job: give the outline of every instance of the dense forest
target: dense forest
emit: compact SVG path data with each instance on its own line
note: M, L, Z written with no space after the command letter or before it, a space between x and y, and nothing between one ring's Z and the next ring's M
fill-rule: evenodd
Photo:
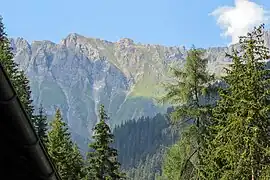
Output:
M164 153L166 148L175 143L179 136L177 129L173 128L170 124L168 119L168 115L158 114L152 118L147 117L143 117L137 120L130 120L116 127L113 131L115 137L115 141L113 145L118 151L118 159L121 164L122 169L127 172L128 176L132 179L154 179L155 174L160 174L161 170L161 165ZM168 111L172 111L169 108Z
M67 125L62 117L61 109L56 109L53 119L49 123L45 111L41 104L37 114L32 104L29 82L25 74L13 60L13 54L1 17L0 20L0 61L7 73L38 135L43 142L52 161L55 165L62 179L67 180L89 179L93 180L118 180L122 179L147 180L190 180L194 179L207 180L215 180L220 179L224 180L239 179L265 180L270 178L270 138L269 134L270 128L270 71L267 67L267 62L270 58L268 49L263 42L264 25L257 27L245 36L239 38L240 47L227 56L233 62L227 67L225 76L218 77L208 72L207 67L208 60L203 58L204 50L193 47L189 50L184 67L180 69L176 67L171 68L173 82L164 84L165 94L158 99L159 103L168 103L172 105L166 114L157 114L154 118L143 117L138 120L129 120L111 130L108 122L109 118L104 109L104 105L100 105L99 112L99 120L93 129L94 133L89 144L89 148L86 154L81 153L77 144L73 142Z
M121 163L123 168L127 168L134 167L138 164L140 160L145 159L147 155L151 155L155 153L157 149L163 146L167 146L173 144L176 134L171 131L169 127L169 123L165 115L158 114L152 118L147 117L143 117L136 121L135 120L131 120L115 128L113 132L115 139L113 146L118 150L119 154L118 158Z

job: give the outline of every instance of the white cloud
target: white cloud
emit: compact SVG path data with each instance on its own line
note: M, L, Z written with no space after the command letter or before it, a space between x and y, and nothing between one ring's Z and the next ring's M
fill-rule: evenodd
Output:
M247 34L247 32L256 26L260 25L262 23L267 23L269 19L268 12L261 6L255 3L248 0L235 0L235 6L232 7L228 6L219 7L209 14L217 18L217 23L224 32L220 36L231 37L231 44L236 44L239 40L239 36L242 36Z

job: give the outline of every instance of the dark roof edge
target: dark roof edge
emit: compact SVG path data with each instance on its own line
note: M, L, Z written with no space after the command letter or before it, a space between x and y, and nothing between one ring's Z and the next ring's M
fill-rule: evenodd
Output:
M8 113L12 114L12 119L14 119L17 121L13 124L16 126L16 129L21 136L22 143L27 149L27 150L32 157L36 166L42 174L41 175L43 180L61 180L61 179L58 173L47 152L43 143L38 136L31 122L20 101L11 82L10 81L1 63L0 64L0 104L5 104L9 112Z

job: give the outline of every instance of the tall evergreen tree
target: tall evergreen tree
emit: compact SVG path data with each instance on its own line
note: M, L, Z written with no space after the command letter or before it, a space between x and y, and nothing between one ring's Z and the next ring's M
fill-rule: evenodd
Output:
M4 25L2 21L3 19L1 15L0 17L0 60L2 65L5 69L8 75L12 82L14 82L16 79L19 73L18 66L12 59L13 59L13 55L9 40L5 31L5 29Z
M117 150L111 147L110 147L113 142L113 135L111 132L109 125L106 124L106 121L108 118L103 105L101 105L99 111L99 121L94 128L94 134L93 136L94 142L90 143L89 145L90 151L87 156L87 161L88 165L87 169L88 173L88 179L105 180L115 180L124 179L125 177L124 173L120 173L120 164L117 160Z
M47 141L47 129L48 131L47 117L45 113L45 111L42 105L40 105L38 114L34 116L36 128L38 136L45 142Z
M29 83L29 81L24 72L25 71L20 70L17 78L14 82L15 87L16 91L25 110L32 122L35 127L37 126L34 116L34 107L32 104L31 93L31 89Z
M55 164L62 179L67 180L78 180L84 177L83 170L83 160L81 155L76 145L72 143L71 139L70 134L68 131L68 128L66 124L62 119L61 113L59 109L57 109L56 112L54 120L51 123L51 129L48 133L47 143L47 147L48 153Z
M250 179L254 180L261 179L270 179L270 157L269 152L270 138L269 134L270 120L269 114L270 112L270 70L267 70L265 60L269 59L269 50L264 46L263 37L263 25L245 36L240 38L240 44L241 48L239 52L235 50L233 54L228 56L232 58L233 64L227 69L227 75L223 78L228 87L220 91L220 100L213 111L212 125L210 127L212 138L209 139L208 148L204 155L204 179Z
M70 158L71 163L70 167L72 168L74 173L73 178L75 178L74 180L78 179L79 180L84 179L86 178L85 167L84 167L85 165L84 160L81 154L77 145L77 144L74 143L72 147L71 155L73 155Z
M26 77L23 71L18 69L18 64L14 62L13 57L14 56L12 50L9 39L8 38L6 32L5 34L5 29L4 25L2 21L2 17L0 15L0 62L5 69L13 85L22 104L33 124L36 126L35 122L36 122L33 116L34 108L32 105L31 94L29 83L29 81Z
M187 59L183 69L179 70L174 68L173 71L175 82L171 84L165 84L166 95L160 99L163 102L168 102L174 105L175 109L171 115L173 122L178 122L185 127L190 129L184 131L192 131L194 134L188 133L184 133L180 135L187 137L182 137L178 144L180 146L186 146L188 147L174 148L168 152L167 157L165 160L164 169L170 169L174 166L181 164L182 165L178 167L174 167L174 171L175 170L183 172L179 175L184 177L185 171L191 171L186 167L192 167L196 175L199 171L199 167L201 159L200 153L203 146L204 137L204 131L208 124L208 116L210 112L211 106L211 95L213 90L211 84L215 77L207 72L207 59L202 58L204 52L193 47L188 53ZM178 162L181 158L181 163L175 164L177 163L171 164L170 158L176 158L175 153L176 150L186 149L190 149L189 153L178 153L178 155L182 157L176 157ZM189 144L180 142L185 139L189 139ZM166 171L168 172L177 174L179 172ZM190 161L196 157L196 159L192 162ZM188 137L187 135L192 135L192 137ZM192 166L188 166L191 162ZM192 122L192 125L189 124Z

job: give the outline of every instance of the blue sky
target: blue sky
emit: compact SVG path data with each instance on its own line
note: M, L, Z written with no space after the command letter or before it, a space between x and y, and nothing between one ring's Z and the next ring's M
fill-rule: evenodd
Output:
M224 6L235 6L235 0L138 0L134 1L126 0L78 0L74 1L68 0L15 0L11 1L1 0L0 14L3 16L8 35L12 37L23 37L29 41L38 40L49 40L57 43L69 34L75 32L90 37L94 37L112 41L116 41L124 37L130 38L137 42L173 46L183 45L190 47L193 43L197 47L224 46L231 42L231 37L234 32L226 38L220 36L222 30L217 23L217 17L225 17L222 21L227 21L227 16L222 16L218 15L214 16L208 15L219 7ZM270 0L253 0L252 2L260 5L266 10L270 10ZM251 25L261 20L255 17L255 22L251 22ZM238 35L242 27L238 27ZM245 22L241 19L236 19L240 22ZM234 26L240 24L235 21ZM240 2L248 0L236 0ZM243 27L247 24L242 23ZM249 17L246 21L250 21ZM234 28L226 28L230 30Z

